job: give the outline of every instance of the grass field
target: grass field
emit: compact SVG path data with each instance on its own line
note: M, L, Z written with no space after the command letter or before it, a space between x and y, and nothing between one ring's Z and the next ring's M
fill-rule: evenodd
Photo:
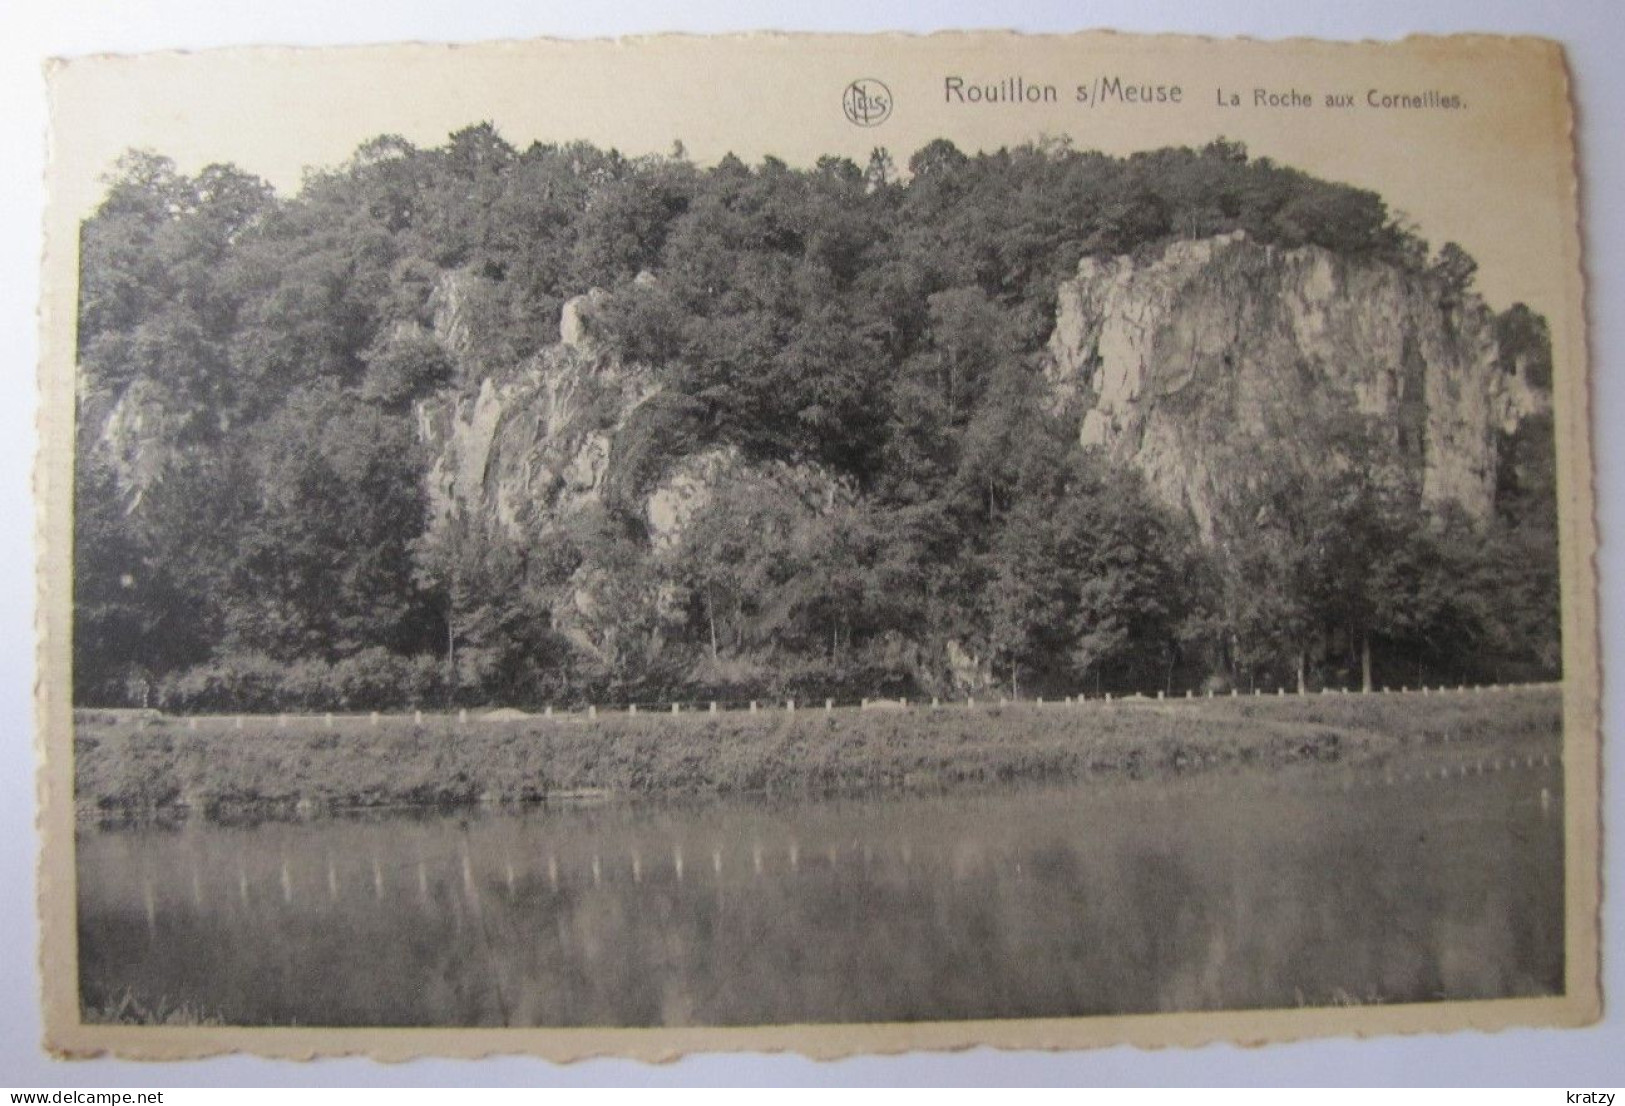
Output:
M326 718L313 716L182 719L146 713L80 711L76 719L75 762L77 809L89 816L201 813L216 819L381 806L540 801L600 793L668 793L839 790L1191 772L1269 773L1314 763L1425 773L1518 757L1558 757L1562 738L1561 692L1555 685L1462 692L1038 704L784 711L539 717Z

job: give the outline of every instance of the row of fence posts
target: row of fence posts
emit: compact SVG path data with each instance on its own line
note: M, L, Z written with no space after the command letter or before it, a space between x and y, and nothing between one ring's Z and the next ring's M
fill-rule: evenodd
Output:
M1550 685L1528 684L1502 684L1470 686L1463 684L1455 687L1422 685L1414 691L1408 686L1375 688L1370 691L1331 687L1302 692L1290 692L1284 687L1276 687L1273 697L1295 696L1420 694L1424 696L1443 694L1483 694ZM1014 702L1041 707L1048 705L1081 705L1092 701L1108 703L1119 702L1150 701L1140 694L1114 698L1113 692L1106 692L1096 701L1083 694L1048 701L1042 696ZM906 698L878 699L862 698L857 709L867 710L879 708L907 710L917 706ZM703 708L694 703L685 713L685 704L673 701L666 712L673 716L689 713L719 714L723 708L719 701L711 700ZM1262 689L1254 688L1246 694L1232 687L1225 698L1256 698L1268 695ZM1200 696L1191 688L1183 693L1183 700L1214 699L1215 690L1207 689ZM982 705L1004 707L1011 705L1013 701L1003 695L983 701ZM597 720L601 707L590 703L584 710L585 719ZM762 700L748 700L746 710L754 715L765 708ZM457 710L457 723L466 725L471 718L467 707ZM369 725L378 727L383 719L379 711L371 711L367 716ZM559 715L554 706L548 704L539 716L551 720ZM333 729L336 715L326 711L322 716L324 728ZM246 715L231 716L232 729L243 730ZM798 705L795 699L782 700L785 713L795 713ZM626 716L635 717L644 712L637 703L626 706ZM276 727L285 729L291 716L285 713L276 716ZM415 725L423 724L425 716L421 709L414 709L411 716ZM826 714L836 709L835 699L825 698L822 706ZM929 706L932 711L944 706L940 697L931 697ZM968 709L979 704L976 696L968 696L962 703ZM1167 701L1171 697L1166 690L1157 690L1156 701ZM198 716L188 718L188 729L198 729ZM529 720L538 716L525 714L515 720ZM769 710L779 702L765 704Z

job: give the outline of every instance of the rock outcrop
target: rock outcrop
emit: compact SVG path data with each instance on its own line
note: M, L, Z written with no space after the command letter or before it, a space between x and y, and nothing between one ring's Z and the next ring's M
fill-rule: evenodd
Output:
M1431 504L1451 499L1479 518L1493 508L1498 436L1544 402L1541 391L1499 365L1493 317L1475 296L1452 295L1436 279L1377 261L1347 258L1313 246L1290 250L1259 245L1238 234L1172 244L1155 258L1083 259L1076 277L1059 287L1056 325L1049 346L1048 374L1057 406L1081 414L1080 440L1138 468L1161 500L1190 513L1210 537L1223 486L1262 463L1325 464L1330 423L1353 412L1373 416Z
M625 363L605 348L593 331L593 313L607 295L598 289L567 301L561 312L559 342L507 372L485 378L473 394L445 392L417 406L418 431L432 458L426 478L432 529L454 527L463 541L505 544L522 550L572 526L585 513L613 507L620 519L641 521L647 551L658 559L677 550L699 514L720 497L767 491L816 515L857 498L851 483L815 465L753 461L732 445L707 444L692 403L665 392L651 367ZM585 655L606 659L623 646L633 629L625 623L632 608L658 625L681 617L680 598L670 584L608 568L588 558L555 594L551 624ZM456 312L436 316L436 337L455 350L456 334L442 332L442 324L456 325Z
M456 517L464 525L484 521L488 530L516 541L532 541L572 513L592 505L615 506L644 521L651 546L657 552L675 547L691 519L723 489L748 484L768 485L818 512L856 497L850 483L816 466L749 461L732 445L696 445L692 411L685 401L665 395L650 367L626 363L602 349L592 331L592 312L608 295L597 289L567 301L561 310L559 342L507 373L485 379L473 395L441 394L417 405L419 436L431 448L432 461L427 478L432 516L438 523ZM455 334L440 337L454 347Z
M126 511L138 511L147 492L162 480L170 464L179 419L163 390L144 378L138 378L116 396L105 393L92 393L81 387L79 394L81 434L87 430L95 436L93 444L110 465Z
M512 539L534 538L557 516L605 495L616 437L660 389L647 372L561 344L544 352L502 377L487 377L473 396L441 395L422 402L418 408L419 435L431 447L433 458L427 478L432 516L456 515L465 522L485 518Z

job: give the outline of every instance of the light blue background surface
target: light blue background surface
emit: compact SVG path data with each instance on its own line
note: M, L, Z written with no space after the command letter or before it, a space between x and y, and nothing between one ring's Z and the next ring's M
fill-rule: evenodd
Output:
M1625 518L1625 437L1613 436L1625 410L1625 218L1617 202L1625 193L1625 12L1605 0L1536 4L1502 0L1169 3L1127 0L910 4L871 0L830 3L635 3L546 7L522 0L122 0L13 0L0 11L0 470L0 559L5 585L0 592L0 776L0 1087L281 1085L860 1084L1154 1084L1177 1085L1463 1084L1616 1087L1625 1082L1625 1014L1615 1008L1596 1029L1313 1042L1253 1049L1222 1047L1154 1052L1120 1049L1064 1054L972 1052L858 1059L822 1064L787 1056L705 1055L661 1067L603 1060L562 1067L521 1058L382 1066L361 1059L298 1064L234 1057L183 1065L52 1061L41 1051L34 905L35 829L31 702L34 587L30 479L34 448L34 380L44 108L40 63L45 56L258 43L313 44L762 29L847 31L989 27L1059 32L1097 27L1273 38L1306 35L1346 39L1387 39L1415 32L1486 31L1541 34L1561 40L1569 49L1578 103L1593 366L1605 663L1625 644L1625 599L1614 585L1625 563L1616 542ZM1625 992L1620 913L1607 904L1607 887L1624 884L1620 848L1605 857L1605 993ZM1624 801L1616 778L1607 779L1605 825L1618 825ZM1618 679L1605 679L1605 734L1623 702Z

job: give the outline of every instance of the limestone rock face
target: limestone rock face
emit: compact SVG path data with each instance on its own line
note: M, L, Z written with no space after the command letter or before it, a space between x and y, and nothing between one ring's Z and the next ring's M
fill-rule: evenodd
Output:
M768 490L816 515L857 499L855 487L816 465L752 461L731 445L702 444L689 403L664 392L653 369L623 362L593 339L591 315L607 294L596 291L568 300L560 314L560 341L510 370L486 377L475 392L443 392L417 404L417 430L431 457L426 477L431 529L454 528L463 540L531 547L598 508L616 508L622 519L642 519L648 551L658 558L678 548L699 514L720 498ZM627 644L634 610L659 622L679 615L678 596L642 577L584 563L561 590L552 613L554 627L586 655L608 658ZM457 313L449 310L436 316L436 336L447 348L457 348Z
M435 287L430 300L435 335L455 357L467 357L474 346L472 312L469 305L479 281L473 274L465 270L455 270L442 274Z
M742 468L742 462L737 450L729 447L711 449L682 458L648 497L644 509L651 545L657 551L666 551L675 547L696 515L713 501L722 484Z
M534 538L552 519L605 494L615 437L637 410L660 391L649 373L561 345L547 350L504 376L484 379L475 395L438 395L418 405L419 436L431 447L433 458L427 478L432 516L439 518L455 515L467 522L486 519L512 539Z
M115 397L105 394L87 394L82 390L80 418L95 438L94 444L110 462L127 511L137 510L147 492L162 480L170 462L172 448L170 444L179 420L161 389L142 377L136 380Z
M664 395L653 369L623 362L594 342L591 317L609 294L596 289L566 301L560 315L560 341L510 371L484 379L475 394L442 393L417 405L418 435L429 447L432 459L427 478L432 516L438 524L455 517L464 525L483 523L513 541L531 541L572 513L591 505L615 505L644 520L651 547L658 552L675 546L691 519L723 489L763 483L802 501L813 513L856 499L855 489L818 466L748 461L734 446L692 446L681 402ZM449 348L458 348L459 314L449 308L436 316L435 336ZM446 305L456 303L455 284L439 296Z
M1288 250L1255 244L1238 234L1174 243L1155 258L1084 259L1060 289L1047 370L1056 405L1080 413L1079 440L1139 469L1160 499L1190 512L1205 535L1211 536L1221 487L1262 463L1325 464L1330 422L1357 411L1391 434L1391 447L1416 474L1426 502L1453 500L1479 518L1492 509L1499 431L1508 431L1544 401L1539 391L1500 366L1492 315L1475 296L1451 298L1434 279L1376 261L1346 258L1314 246Z
M560 343L567 347L590 352L592 346L592 311L607 298L608 294L603 289L593 288L586 293L575 296L565 302L561 310L560 325Z

